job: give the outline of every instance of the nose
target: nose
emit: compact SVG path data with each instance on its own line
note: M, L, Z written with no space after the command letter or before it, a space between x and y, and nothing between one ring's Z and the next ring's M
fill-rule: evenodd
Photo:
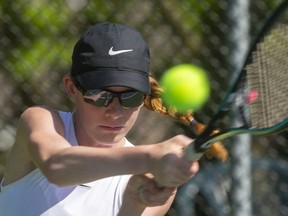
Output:
M112 99L112 100L106 108L107 114L107 115L112 116L116 118L123 116L123 109L121 104L120 103L119 98L116 97Z

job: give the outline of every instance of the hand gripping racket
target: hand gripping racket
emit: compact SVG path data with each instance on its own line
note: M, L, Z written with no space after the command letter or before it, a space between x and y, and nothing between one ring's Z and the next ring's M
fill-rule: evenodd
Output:
M233 84L220 104L219 107L204 131L185 149L185 157L192 162L200 159L206 150L216 142L232 136L247 133L253 135L268 135L280 132L284 130L288 127L288 119L287 117L288 111L288 21L288 0L284 0L272 13L265 22L251 46L243 66ZM225 129L213 135L212 131L216 129L216 124L225 117L227 118L229 111L234 111L238 115L242 125L239 127Z

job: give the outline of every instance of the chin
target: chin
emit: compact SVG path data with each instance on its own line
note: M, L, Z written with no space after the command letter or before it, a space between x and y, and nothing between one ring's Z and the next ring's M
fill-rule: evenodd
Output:
M119 138L117 139L118 138L112 139L106 139L100 140L97 142L99 145L99 147L120 147L124 146L125 142L125 140L123 136L120 140Z

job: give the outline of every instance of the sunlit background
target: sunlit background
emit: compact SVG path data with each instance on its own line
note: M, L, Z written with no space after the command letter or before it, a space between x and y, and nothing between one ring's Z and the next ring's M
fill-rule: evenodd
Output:
M139 0L56 0L52 1L26 0L1 0L0 17L0 118L0 178L3 174L3 166L8 152L13 144L17 120L22 111L29 106L40 104L46 104L57 109L71 110L72 105L66 96L62 83L62 76L70 71L71 55L74 44L89 25L105 21L121 23L133 26L141 32L149 45L151 54L151 72L156 78L160 78L164 71L171 66L182 63L191 63L204 68L209 76L212 92L210 99L203 109L194 114L202 122L208 122L224 95L234 74L241 65L250 42L262 22L268 14L278 4L279 0ZM176 200L167 215L184 216L222 216L226 215L241 216L288 216L288 190L287 131L281 134L268 137L254 138L243 136L225 141L230 150L230 159L225 163L214 160L202 159L200 172L195 178L179 189ZM143 109L135 127L128 136L134 144L156 143L181 132L194 137L190 129L164 116Z

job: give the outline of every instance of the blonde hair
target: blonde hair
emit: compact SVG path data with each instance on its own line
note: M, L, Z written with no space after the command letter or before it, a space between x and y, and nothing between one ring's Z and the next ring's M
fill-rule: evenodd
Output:
M199 134L204 131L205 127L205 125L196 121L192 115L192 111L188 111L184 113L177 113L177 111L173 108L165 107L161 98L161 94L163 91L163 89L159 84L153 77L149 76L149 80L151 87L151 94L145 98L144 102L144 106L148 109L164 115L167 115L187 126L192 126L194 131L195 131L196 135ZM215 142L210 148L205 151L205 156L210 159L215 158L219 159L223 161L227 159L228 158L228 154L226 148L219 142ZM214 134L218 132L216 129L213 133Z

